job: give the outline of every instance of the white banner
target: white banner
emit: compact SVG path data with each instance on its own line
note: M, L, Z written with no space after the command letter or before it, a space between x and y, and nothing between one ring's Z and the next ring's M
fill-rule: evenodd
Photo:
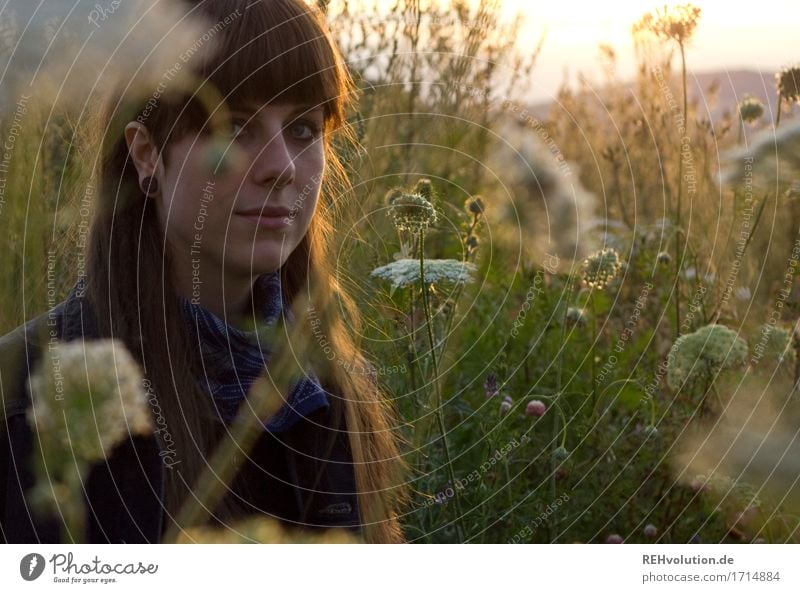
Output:
M44 591L168 591L200 586L203 591L241 591L254 587L267 592L284 589L347 593L362 592L463 591L542 591L551 586L562 592L565 587L585 587L587 591L787 591L800 592L799 545L489 545L387 546L345 545L208 545L187 545L10 545L0 546L0 592Z

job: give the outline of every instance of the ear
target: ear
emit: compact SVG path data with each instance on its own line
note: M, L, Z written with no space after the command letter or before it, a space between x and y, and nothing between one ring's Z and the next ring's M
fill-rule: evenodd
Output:
M124 134L130 155L136 169L140 183L148 176L155 176L162 188L163 176L163 165L157 148L153 141L149 132L145 126L138 122L130 122L125 127Z

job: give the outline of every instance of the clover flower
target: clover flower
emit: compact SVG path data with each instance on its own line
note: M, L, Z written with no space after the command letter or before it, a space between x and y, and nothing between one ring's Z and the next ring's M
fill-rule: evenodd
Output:
M390 210L396 228L413 232L421 232L437 222L437 213L432 203L420 194L412 193L405 193L399 190L393 190L389 196Z
M658 535L658 530L656 526L652 524L647 524L643 530L643 534L649 539L653 539Z
M513 400L510 396L506 395L500 405L499 412L501 416L506 414L512 409L513 405Z
M729 368L744 361L747 355L747 343L733 331L722 325L710 324L699 329L693 333L680 336L672 346L668 356L667 367L667 383L671 389L678 390L685 384L690 386L699 380L709 378L722 369Z
M582 266L583 272L582 280L585 285L592 288L602 289L608 285L617 275L622 267L619 256L615 250L611 248L606 248L596 252L585 259Z
M538 400L531 400L526 407L526 415L531 416L537 417L537 418L542 416L546 413L547 409L546 405L542 401Z
M424 261L425 284L437 284L445 282L458 284L473 282L472 273L476 271L476 266L469 262L463 262L447 259L430 259ZM413 259L401 259L375 269L371 272L370 276L390 281L393 289L410 286L420 282L420 261Z
M761 118L764 112L764 104L757 98L749 96L745 96L738 106L739 115L743 122L751 123Z
M610 544L623 544L624 542L623 537L618 534L611 534L606 538L605 543Z

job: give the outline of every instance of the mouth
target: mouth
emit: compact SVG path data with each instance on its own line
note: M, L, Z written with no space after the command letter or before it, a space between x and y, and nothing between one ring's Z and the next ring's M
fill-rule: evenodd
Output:
M236 212L236 215L245 220L262 228L271 229L281 229L289 226L297 215L297 210L285 207L266 205L268 206L253 208Z

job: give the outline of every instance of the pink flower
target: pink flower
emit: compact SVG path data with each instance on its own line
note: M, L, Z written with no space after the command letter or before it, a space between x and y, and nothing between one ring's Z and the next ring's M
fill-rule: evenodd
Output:
M606 539L606 543L611 544L622 544L624 540L623 539L620 535L616 534L610 534Z
M544 415L547 409L546 405L542 401L538 400L531 400L526 407L526 414L529 416L540 417Z

